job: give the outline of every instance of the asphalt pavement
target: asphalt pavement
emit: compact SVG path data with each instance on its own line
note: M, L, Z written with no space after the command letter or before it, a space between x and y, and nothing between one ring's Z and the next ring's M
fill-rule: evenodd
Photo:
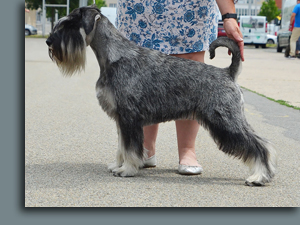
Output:
M278 154L278 171L272 182L263 187L249 187L244 185L244 181L249 175L248 168L238 160L231 158L219 151L206 130L200 129L196 142L197 157L204 170L203 175L193 176L182 176L177 173L178 157L174 122L164 123L160 125L157 143L157 168L141 169L137 176L129 178L114 177L107 169L107 165L114 161L118 143L116 127L113 121L103 112L96 99L95 86L100 70L94 54L90 48L87 49L87 64L85 72L69 78L63 77L54 63L50 60L44 39L25 38L25 207L34 207L165 207L300 207L299 187L300 183L299 167L300 155L300 111L279 104L259 95L244 89L245 113L248 121L256 131L274 144ZM238 82L241 86L277 100L283 100L292 105L300 107L300 60L286 60L282 53L277 53L275 49L258 49L246 47L245 52L245 61ZM227 55L227 49L219 49L214 60L209 60L206 54L206 62L221 67L228 66L231 58Z

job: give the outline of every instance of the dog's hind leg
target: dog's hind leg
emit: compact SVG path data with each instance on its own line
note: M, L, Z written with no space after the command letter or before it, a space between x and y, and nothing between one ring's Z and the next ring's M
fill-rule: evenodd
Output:
M249 166L251 172L251 176L246 179L246 184L249 186L261 186L270 181L275 174L276 160L276 154L275 150L269 142L255 134L255 133L245 120L244 125L238 130L227 129L222 125L210 129L211 134L221 150L226 153L230 155L238 158L242 160L245 164ZM232 124L229 126L235 127L239 126L232 121Z
M251 172L251 176L246 179L246 184L250 186L261 186L270 181L275 174L276 160L276 152L270 143L266 140L258 136L247 122L243 112L243 107L232 103L230 104L223 104L211 109L209 114L206 114L199 118L202 125L209 130L210 133L220 150L227 154L240 159L247 165L250 167Z
M269 182L274 175L275 175L275 171L277 162L277 157L275 149L273 147L270 142L259 137L255 137L258 143L256 147L261 149L261 151L265 151L265 157L261 157L262 154L257 157L250 158L250 159L245 161L245 162L249 167L252 175L247 178L245 183L249 186L260 186L264 185L265 182Z
M136 175L138 172L139 168L143 166L144 151L143 146L143 131L142 126L138 126L136 123L134 126L130 125L126 125L120 121L119 134L119 149L117 155L117 159L116 163L112 169L112 171L115 176L130 177Z

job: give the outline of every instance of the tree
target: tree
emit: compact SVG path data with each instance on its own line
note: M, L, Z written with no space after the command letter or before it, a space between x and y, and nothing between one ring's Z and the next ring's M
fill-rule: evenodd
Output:
M281 14L281 12L276 5L276 4L275 0L266 0L267 1L263 2L259 13L258 15L261 16L266 16L267 21L270 22L275 19L275 18Z
M57 9L59 17L59 18L65 16L66 14L66 7L47 7L46 10L46 15L47 19L49 16L51 19L51 30L53 30L54 23L55 17L55 12ZM25 0L26 6L29 9L37 9L42 8L42 0ZM70 0L69 3L70 3L69 7L70 12L75 9L79 7L79 0ZM67 4L67 0L45 0L46 4L59 4L63 5ZM96 5L100 8L106 5L105 1L103 0L95 0ZM88 5L89 5L93 4L93 0L88 0Z
M100 10L101 7L105 7L106 6L106 2L103 0L95 0L95 3ZM93 4L93 0L88 0L88 5L92 5Z

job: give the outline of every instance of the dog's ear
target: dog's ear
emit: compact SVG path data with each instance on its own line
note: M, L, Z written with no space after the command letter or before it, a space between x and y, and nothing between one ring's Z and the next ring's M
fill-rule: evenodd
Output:
M98 10L98 6L95 4L91 5L90 7L94 8Z
M94 29L95 22L101 18L101 15L98 9L97 10L91 7L89 8L81 8L82 21L83 27L85 31L86 35L89 35L92 30Z

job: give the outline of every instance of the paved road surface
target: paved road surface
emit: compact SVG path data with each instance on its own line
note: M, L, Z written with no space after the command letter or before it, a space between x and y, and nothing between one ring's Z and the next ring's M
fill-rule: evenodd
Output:
M278 104L256 94L245 90L245 110L248 121L258 133L272 141L277 148L279 160L278 172L272 183L262 187L244 187L244 179L248 177L248 170L240 161L228 157L218 150L206 131L201 129L197 138L197 156L204 169L204 174L197 176L182 176L177 173L178 158L175 134L175 127L173 122L161 124L157 144L158 166L154 168L141 170L137 176L132 178L114 177L107 169L107 164L114 161L117 145L117 137L115 123L108 118L98 105L95 95L95 83L99 74L98 64L91 49L88 47L86 72L71 78L64 78L48 57L45 39L37 39L25 38L25 146L26 150L25 165L25 206L83 206L111 206L180 206L227 207L284 206L300 207L299 185L300 137L300 112ZM256 91L274 99L282 99L299 106L300 99L299 76L294 75L299 68L300 61L291 61L284 59L283 54L275 53L275 49L245 49L246 60L243 71L238 81L242 86ZM207 63L228 66L230 59L224 50L219 50L215 59L211 61L207 58Z

